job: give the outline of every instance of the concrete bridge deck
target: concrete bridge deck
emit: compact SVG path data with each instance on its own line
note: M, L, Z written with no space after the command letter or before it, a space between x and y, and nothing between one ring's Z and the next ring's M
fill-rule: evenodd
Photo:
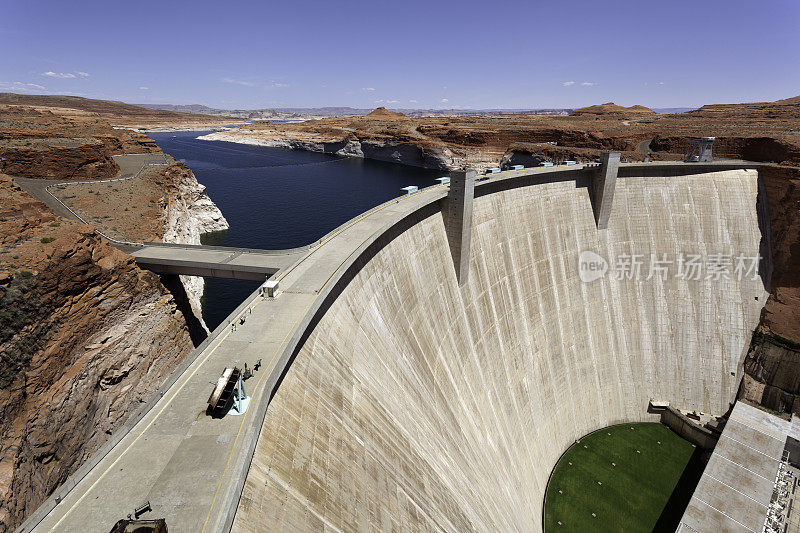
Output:
M228 531L231 527L269 402L294 354L316 322L374 249L386 243L418 219L440 210L449 187L438 185L386 203L358 216L294 257L294 261L277 276L281 292L276 298L264 298L254 293L204 342L151 400L110 441L28 518L19 531L107 532L116 521L127 516L137 506L148 500L153 509L143 517L166 517L171 532ZM253 367L259 358L263 363L262 369L244 385L252 399L246 414L215 419L205 415L206 399L223 368L234 364ZM498 173L476 183L476 196L545 179L565 179L596 170L592 164L566 167L538 168ZM713 164L694 165L650 163L620 165L620 175L645 168L657 175L682 174L757 166L752 164L724 162Z
M272 251L223 247L152 243L144 243L144 246L130 252L135 258L138 266L162 274L171 274L261 281L293 264L308 251L308 248Z

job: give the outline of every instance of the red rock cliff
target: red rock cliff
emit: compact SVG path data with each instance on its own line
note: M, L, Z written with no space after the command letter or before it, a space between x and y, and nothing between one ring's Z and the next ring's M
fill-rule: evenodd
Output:
M0 174L0 200L4 209L0 225L0 426L0 532L15 527L108 438L144 400L148 398L193 348L185 317L155 274L138 269L132 258L101 241L88 227L56 217L43 205L19 190L13 180Z

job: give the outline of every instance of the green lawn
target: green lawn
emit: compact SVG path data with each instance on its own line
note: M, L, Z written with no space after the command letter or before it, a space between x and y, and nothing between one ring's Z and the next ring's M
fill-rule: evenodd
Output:
M586 436L569 448L559 461L548 484L545 508L545 529L546 533L601 531L627 532L674 531L703 469L699 450L659 423L640 423L609 427Z

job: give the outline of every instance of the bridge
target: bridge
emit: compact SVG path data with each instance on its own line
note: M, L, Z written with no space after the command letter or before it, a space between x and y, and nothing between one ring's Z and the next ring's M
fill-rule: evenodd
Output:
M155 243L145 243L140 247L129 247L139 267L161 274L173 274L193 276L226 278L257 281L262 281L293 264L308 251L308 247L286 250L264 250L209 246Z
M469 268L469 257L473 186L471 180L456 180L450 185L436 185L382 204L349 221L309 247L289 252L236 251L175 246L145 246L134 253L142 265L155 270L179 274L202 271L225 276L267 276L273 271L280 290L275 298L253 292L184 362L152 398L120 428L104 446L33 512L18 531L72 531L106 533L117 520L125 517L146 500L153 510L144 517L166 517L171 532L230 531L270 401L295 355L319 319L365 263L383 247L421 220L443 211L447 230L456 233L450 241L455 269ZM604 165L581 165L508 171L481 178L474 183L475 197L532 184L575 181L576 187L594 186L598 225L609 212L617 170L606 161ZM264 365L244 386L251 400L244 414L213 418L205 414L208 394L224 368L233 365L254 367L259 359ZM703 164L663 163L619 164L619 176L666 176L758 167L757 163L719 162ZM459 271L459 282L469 272Z

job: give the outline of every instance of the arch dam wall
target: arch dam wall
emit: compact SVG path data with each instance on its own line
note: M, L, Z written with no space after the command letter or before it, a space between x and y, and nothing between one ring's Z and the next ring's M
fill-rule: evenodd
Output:
M766 207L756 170L729 170L691 175L647 176L645 170L620 168L608 230L597 230L590 200L591 179L580 173L564 173L514 185L492 184L476 189L469 279L462 287L457 283L441 211L429 211L369 256L308 334L270 404L234 520L233 531L292 530L539 531L547 478L561 453L577 438L593 430L620 422L652 420L646 412L650 398L674 405L722 414L733 400L741 377L741 364L767 294L763 279L686 281L674 277L674 265L666 279L617 279L610 274L589 284L578 279L578 254L589 249L610 260L622 254L725 254L764 255Z

